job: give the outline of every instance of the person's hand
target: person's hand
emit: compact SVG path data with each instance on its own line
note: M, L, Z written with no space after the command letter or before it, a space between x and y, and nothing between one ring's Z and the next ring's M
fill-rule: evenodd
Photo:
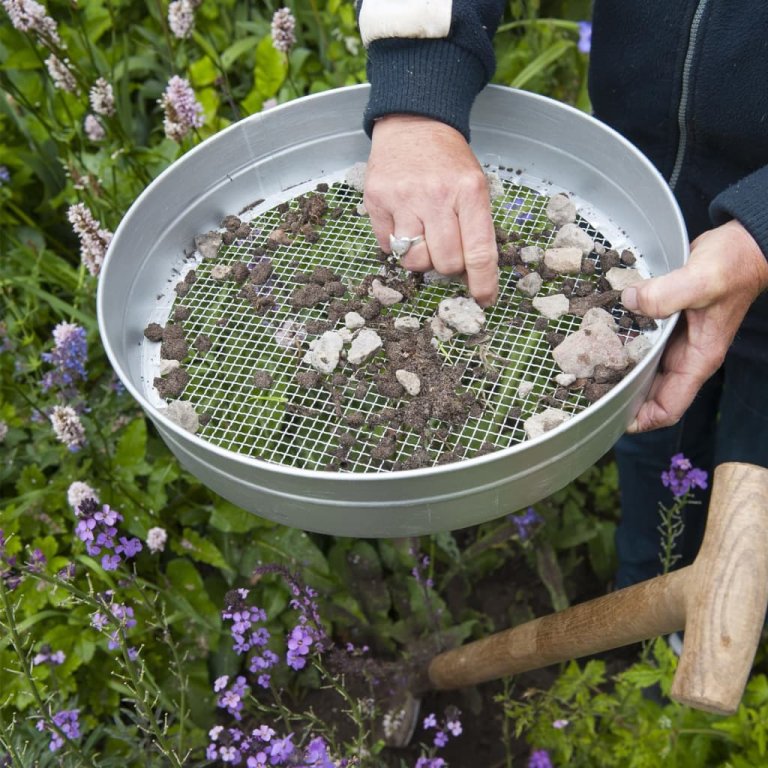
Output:
M685 266L664 276L650 279L623 291L622 302L627 308L661 320L682 309L683 314L663 353L658 371L647 398L627 432L641 432L672 425L680 419L702 385L721 365L728 349L749 307L761 292L768 287L768 262L755 241L739 222L733 220L699 236L691 245L690 259Z
M402 260L402 265L409 270L424 272L433 269L444 275L465 275L469 291L479 304L486 306L496 301L498 290L498 256L491 213L488 184L478 162L461 133L441 122L419 116L390 115L375 122L365 182L364 202L380 247L390 253L390 235L401 237L423 236L425 241L412 245Z

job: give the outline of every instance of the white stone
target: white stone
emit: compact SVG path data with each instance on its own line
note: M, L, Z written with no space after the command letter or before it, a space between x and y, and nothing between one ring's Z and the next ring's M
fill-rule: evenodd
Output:
M363 193L364 189L365 178L367 167L367 163L363 162L358 162L348 169L345 176L345 182L347 184L358 192Z
M430 319L430 327L436 340L443 342L447 342L453 337L454 333L452 329L439 317L434 317Z
M490 200L495 200L504 196L505 193L503 183L499 175L495 171L485 170L484 173L488 184Z
M192 404L186 401L172 400L162 412L173 422L184 429L192 433L196 433L199 429L200 424L198 416Z
M222 264L216 264L211 270L210 274L212 279L216 280L221 281L228 279L231 273L231 269L230 265Z
M554 360L564 373L570 373L579 378L592 377L596 365L603 365L612 370L623 370L627 366L628 356L619 336L604 324L595 324L568 335L552 352Z
M530 381L522 381L518 387L517 392L517 396L522 399L528 396L532 392L534 387L534 383Z
M540 247L532 245L522 247L519 251L519 255L524 264L538 263L543 259L544 253Z
M604 325L613 331L617 331L617 324L615 319L611 313L600 307L593 307L586 311L582 318L580 328L585 328L596 324L600 324Z
M160 376L165 376L172 371L180 366L180 361L176 360L167 359L161 358L159 365L159 370Z
M326 331L317 339L310 342L310 350L304 360L317 370L323 373L330 373L334 371L339 364L341 352L344 344L342 335L335 331Z
M544 256L544 263L551 269L562 274L577 274L581 273L582 253L581 249L576 247L559 247L546 250Z
M641 282L645 279L636 268L625 267L614 267L607 271L605 276L612 289L617 290L623 290L627 287Z
M337 332L342 339L345 345L351 342L355 335L353 331L346 327L337 329Z
M558 231L553 242L553 247L575 247L581 249L583 256L588 254L594 249L594 242L584 230L574 223L566 223Z
M571 414L556 408L548 408L543 411L532 416L525 420L523 425L527 436L530 440L536 438L568 421L571 417Z
M571 385L576 380L576 376L572 374L568 373L560 373L555 376L556 383L560 386L566 387Z
M367 217L369 214L367 208L362 202L357 205L356 210L358 217Z
M486 320L484 311L472 298L462 297L456 297L442 300L438 307L438 317L457 332L467 334L476 334L480 332L485 324Z
M556 319L569 312L570 303L567 297L563 294L555 294L548 296L537 296L532 300L533 307L545 317L549 319Z
M365 362L369 359L382 347L383 343L381 338L376 331L368 328L364 328L354 338L347 354L347 359L350 364L359 365Z
M576 207L570 198L565 193L560 193L551 197L547 205L546 212L547 218L558 227L568 223L575 222L576 218Z
M194 238L195 246L204 259L213 259L217 257L219 249L222 243L222 234L216 231L211 231L197 236Z
M394 373L397 379L409 395L414 396L418 395L421 390L421 382L417 374L408 371L404 369L399 369Z
M373 280L369 290L369 295L379 301L382 306L392 306L402 301L403 297L402 293L381 283L379 280Z
M420 327L420 321L418 317L414 316L402 316L395 319L393 325L395 330L402 331L417 331Z
M353 311L345 314L344 319L346 328L350 330L356 330L365 326L365 319L358 313Z
M639 335L627 343L624 348L625 348L628 358L633 363L637 363L649 352L652 347L652 344L648 338L643 335Z
M517 281L517 289L522 293L530 297L534 297L540 290L543 283L543 279L538 272L532 271Z

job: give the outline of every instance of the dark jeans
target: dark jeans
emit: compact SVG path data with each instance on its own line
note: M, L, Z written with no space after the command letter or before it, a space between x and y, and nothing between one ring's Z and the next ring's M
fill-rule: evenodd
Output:
M661 472L668 468L671 455L681 452L692 461L693 465L708 471L710 484L714 467L728 461L750 462L768 468L768 362L742 357L730 352L723 366L704 386L680 422L671 427L637 435L626 435L619 440L614 449L619 471L622 514L616 537L619 565L616 577L617 590L661 573L659 522L659 502L669 507L673 501L672 492L661 484ZM675 567L681 567L692 562L698 551L705 525L709 493L696 489L696 498L701 500L702 505L689 505L683 514L685 530L678 542L678 551L682 558Z

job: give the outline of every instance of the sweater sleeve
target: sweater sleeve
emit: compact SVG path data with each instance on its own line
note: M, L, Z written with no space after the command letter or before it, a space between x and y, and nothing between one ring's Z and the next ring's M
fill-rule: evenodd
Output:
M372 90L364 116L364 128L370 137L375 119L388 114L416 114L439 120L457 129L469 140L469 115L474 99L496 71L492 40L506 4L503 0L359 0L358 5L359 28L368 54L367 71Z
M754 238L764 255L768 258L768 166L764 166L730 186L714 198L709 208L710 217L715 225L719 225L731 219L737 219Z

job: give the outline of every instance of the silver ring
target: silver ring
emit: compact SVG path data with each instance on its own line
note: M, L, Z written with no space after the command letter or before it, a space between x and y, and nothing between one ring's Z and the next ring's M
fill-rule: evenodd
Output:
M390 246L392 254L398 258L404 257L413 245L420 243L424 241L424 237L420 235L413 237L398 237L393 234L390 234Z

